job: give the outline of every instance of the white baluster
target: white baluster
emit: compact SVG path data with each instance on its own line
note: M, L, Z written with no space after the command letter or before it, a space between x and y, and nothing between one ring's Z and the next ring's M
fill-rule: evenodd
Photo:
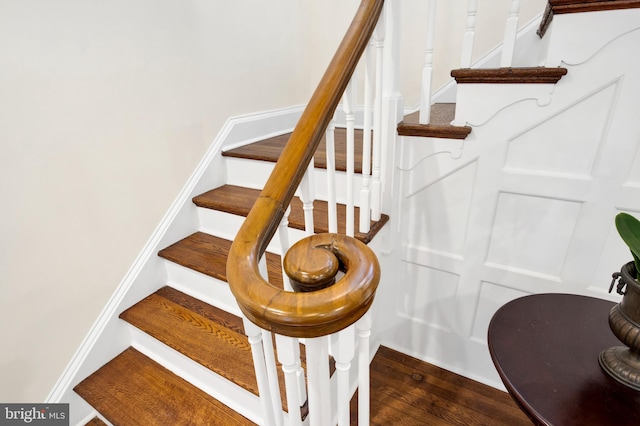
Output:
M298 397L298 407L302 406L306 400L306 388L305 375L301 365L299 342L297 338L289 338L295 342L292 346L293 353L291 355L295 360L295 364L294 371L297 382L296 388ZM286 253L290 247L288 232L288 218L290 214L290 207L288 207L279 226L278 231L282 253ZM284 289L288 291L293 291L289 278L283 269L282 273ZM287 387L287 398L289 398L289 384L285 384ZM283 362L283 371L285 371L284 364ZM278 359L280 359L280 355L278 352ZM276 334L276 339L279 337Z
M512 0L509 15L506 22L504 40L500 65L502 67L510 67L512 64L518 27L520 4L520 0Z
M346 426L350 425L350 401L351 397L350 384L350 370L355 351L354 326L350 326L345 329L337 333L332 336L333 343L333 356L335 360L337 379L337 402L338 426Z
M375 72L375 61L373 45L370 41L365 52L364 100L363 146L362 157L362 185L360 195L360 206L359 231L363 233L369 232L371 216L370 211L371 157L372 128L373 92L373 84Z
M460 68L470 68L471 66L472 57L475 35L475 31L478 0L469 0L468 3L467 15L465 32L463 38Z
M354 153L355 139L355 110L354 106L355 98L354 78L353 76L343 95L343 107L346 117L346 143L347 141L346 151L346 235L353 237L355 228L354 215L354 173L355 157Z
M376 50L375 95L373 145L373 153L372 157L373 163L371 194L371 212L372 220L378 221L381 217L381 207L382 183L381 179L382 147L383 132L382 128L383 106L383 52L385 32L385 28L383 16L382 15L374 32L373 39Z
M313 157L302 179L300 186L300 197L303 203L303 207L305 224L305 230L308 235L313 235L314 233L313 205L315 198L314 175L314 160Z
M260 329L262 334L263 354L268 380L269 390L273 404L273 408L276 425L280 426L283 425L283 419L279 381L277 373L277 366L275 360L275 355L273 345L273 339L272 335L269 331ZM268 281L268 273L267 268L266 257L264 254L259 261L259 269L262 276Z
M285 254L289 250L290 246L288 231L288 220L291 210L290 205L286 210L284 215L279 225L278 230L278 234L280 242L281 249L281 253ZM283 267L282 273L284 289L288 291L293 291L289 278L285 272Z
M325 133L326 153L327 180L328 196L328 231L331 233L338 233L337 220L337 208L336 197L335 174L335 121L332 119L329 124Z
M281 425L283 422L276 422L275 408L271 394L264 352L264 347L262 343L262 330L247 319L243 317L244 328L250 344L261 404L264 417L263 421L266 426L274 426ZM278 410L281 416L282 411L280 407L280 402L278 399Z
M299 346L298 339L296 339L276 334L276 340L278 359L282 365L282 369L284 373L288 410L289 426L302 425L300 405L300 394L298 376L299 357L296 355L300 351L296 349Z
M368 426L370 417L370 373L369 375L370 352L369 348L371 331L371 314L369 310L356 324L358 342L358 420L359 426Z
M424 63L422 74L421 103L419 118L419 124L430 124L431 95L432 87L433 57L433 51L435 32L435 28L437 4L437 0L428 0L427 34L426 39L426 45Z
M306 339L306 347L308 378L308 394L309 408L310 426L326 426L331 424L331 420L332 414L331 409L329 372L328 357L328 336Z

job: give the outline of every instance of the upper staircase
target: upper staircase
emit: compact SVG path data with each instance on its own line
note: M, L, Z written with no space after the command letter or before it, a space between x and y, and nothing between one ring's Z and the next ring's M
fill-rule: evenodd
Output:
M452 70L456 103L430 100L422 111L405 112L398 97L385 99L388 123L380 116L377 129L356 116L347 93L343 99L344 114L328 124L330 132L319 140L314 159L281 222L272 224L281 234L263 246L264 259L258 266L271 287L284 292L292 280L283 270L289 245L313 233L351 234L380 257L383 273L381 288L372 309L373 331L357 328L358 337L372 333L373 341L361 340L353 346L371 346L371 357L344 362L335 335L330 339L332 352L320 355L320 364L330 372L332 394L339 385L337 376L352 364L354 370L370 362L370 419L371 424L496 425L530 424L505 393L418 360L426 359L498 387L488 359L483 325L502 302L529 292L555 290L565 276L541 263L539 272L517 255L524 246L549 230L533 228L534 237L518 235L513 229L523 226L532 215L520 212L531 208L542 225L552 224L558 215L572 215L577 222L581 213L557 200L581 200L578 195L551 193L568 173L545 170L535 174L521 164L529 151L509 150L522 136L574 108L598 90L575 94L566 87L580 83L582 68L553 59L563 56L551 47L549 66L515 66ZM234 238L253 209L265 183L279 180L272 172L292 136L289 116L299 116L299 110L282 119L277 131L262 132L260 119L232 122L223 140L214 145L189 184L136 276L115 295L106 313L63 379L55 399L71 403L72 424L154 425L269 424L268 406L276 407L274 424L294 422L289 413L296 413L295 423L313 425L312 384L305 382L309 350L306 339L291 346L301 356L298 364L283 360L274 348L277 338L258 327L227 284L228 275L237 272L227 266ZM567 13L614 11L640 7L639 1L605 1L550 0L539 33L553 32L552 17ZM380 219L370 219L366 202L354 200L347 187L368 188L377 173L382 197ZM347 373L351 398L350 423L356 425L363 415L358 409L358 381ZM380 155L390 163L376 164L375 138L383 139L389 138ZM554 231L559 245L574 247L573 234ZM264 372L272 389L264 388L259 370L272 361L278 369ZM292 399L288 381L297 373L301 391ZM517 241L512 247L496 245L506 232ZM338 181L336 195L327 182ZM337 223L329 219L335 203ZM581 188L591 182L582 175ZM514 196L527 195L525 203Z

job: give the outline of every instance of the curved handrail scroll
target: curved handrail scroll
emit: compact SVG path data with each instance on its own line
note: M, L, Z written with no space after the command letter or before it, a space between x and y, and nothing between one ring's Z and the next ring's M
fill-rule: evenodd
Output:
M346 274L333 285L312 292L289 292L275 287L262 278L257 263L275 232L309 164L375 28L385 0L363 0L337 51L292 134L264 188L234 240L227 260L227 278L232 292L246 317L261 328L292 337L316 337L330 334L345 328L359 319L370 308L379 280L380 270L376 257L367 246L349 237L333 234L319 234L305 239L294 246L296 253L317 253L322 258L332 258ZM302 270L295 264L300 256L294 253L286 256L291 262L287 274L294 274Z

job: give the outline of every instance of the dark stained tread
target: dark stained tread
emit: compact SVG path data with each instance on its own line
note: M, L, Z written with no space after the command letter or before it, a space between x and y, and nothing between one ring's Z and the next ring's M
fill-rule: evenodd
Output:
M85 426L107 426L100 418L96 417L95 417L89 421Z
M521 412L507 393L498 390L434 366L381 345L370 366L371 425L413 425L448 426L452 425L477 426L507 426L532 425L525 414ZM351 425L357 425L357 393L351 401Z
M548 0L553 14L576 13L598 11L623 9L636 8L640 8L640 0Z
M193 202L199 207L222 211L241 216L247 215L260 194L259 190L229 185L224 185L193 198ZM314 203L314 223L315 233L328 232L328 202L317 200ZM294 197L291 203L291 212L289 218L289 227L296 229L304 230L304 213L302 203L298 197ZM383 215L379 221L371 221L370 232L366 233L356 232L354 237L365 243L369 243L389 219L388 215ZM338 221L338 233L345 234L346 210L345 205L338 205L337 209ZM359 208L355 208L355 222L356 230L359 225Z
M292 133L287 133L227 151L223 152L223 156L265 161L272 162L276 162L289 139ZM334 133L335 153L335 168L339 171L346 171L346 129L342 128L336 128ZM355 160L354 169L355 173L362 173L362 147L363 131L356 129L354 143L354 154ZM317 168L326 169L326 140L324 136L318 146L314 160L314 166Z
M170 287L164 287L121 313L120 318L126 321L167 345L221 376L255 395L259 395L253 364L251 349L241 318L219 309ZM284 377L280 377L281 394L285 396ZM286 400L283 398L283 406L286 410Z
M419 124L419 118L420 112L418 111L404 117L403 121L398 124L397 131L400 136L412 136L442 138L453 139L465 139L473 129L468 126L454 126L450 124L455 117L455 103L437 103L431 106L430 119L430 124Z
M451 76L455 78L458 84L478 83L497 84L522 84L526 83L539 84L554 84L558 82L562 76L566 75L568 69L564 68L527 67L523 68L506 68L484 69L459 69L451 71Z
M226 271L226 264L229 251L232 242L228 240L200 232L197 232L161 250L158 254L160 257L220 280L227 282ZM281 261L279 255L267 252L266 256L269 281L273 285L283 288Z
M147 426L186 425L253 425L254 423L224 405L209 395L132 348L129 348L77 385L74 390L114 425L143 425Z

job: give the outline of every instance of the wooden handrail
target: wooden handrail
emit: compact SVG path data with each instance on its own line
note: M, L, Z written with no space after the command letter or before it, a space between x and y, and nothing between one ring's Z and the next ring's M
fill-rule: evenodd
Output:
M305 275L304 266L296 265L301 253L326 253L346 274L336 283L320 290L300 293L284 291L268 283L259 273L258 262L275 232L310 162L374 30L381 13L384 0L362 0L357 12L330 64L301 117L265 186L233 242L227 262L227 280L241 310L248 319L262 328L290 337L317 337L338 331L357 321L370 307L379 281L380 271L376 257L366 245L343 235L321 234L306 238L293 247L294 253L287 256L290 260L288 274L298 272L298 276Z

